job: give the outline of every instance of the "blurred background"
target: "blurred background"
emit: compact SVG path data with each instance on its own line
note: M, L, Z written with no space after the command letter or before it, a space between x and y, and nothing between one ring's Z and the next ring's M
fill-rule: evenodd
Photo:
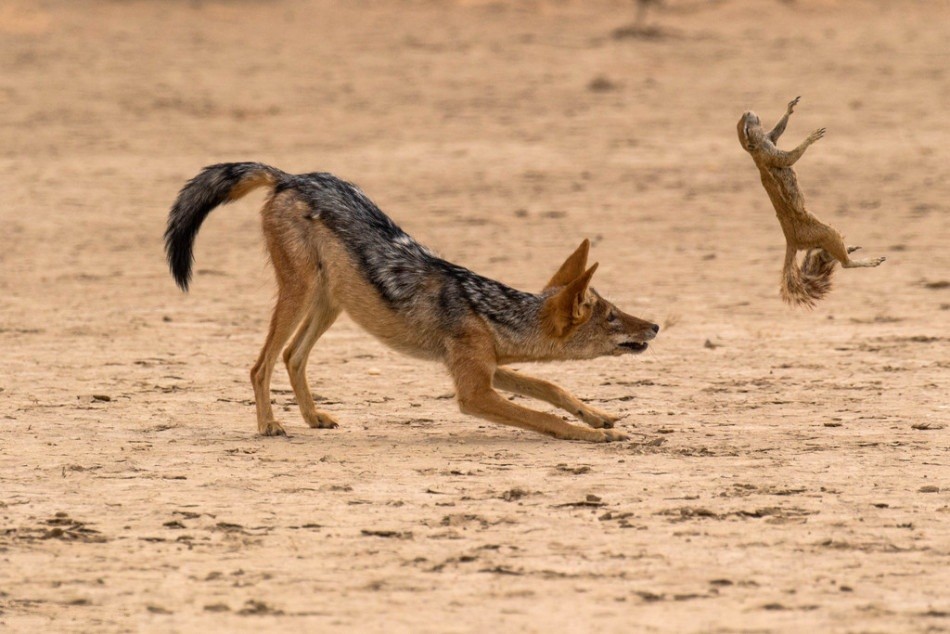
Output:
M7 0L0 9L0 142L5 319L17 323L37 310L89 307L90 302L134 299L132 313L175 309L183 300L164 276L160 239L166 210L182 183L209 162L263 160L289 172L330 171L361 186L405 228L445 256L517 286L535 288L583 236L595 240L602 289L661 318L668 312L687 314L745 301L769 315L789 315L775 299L783 238L754 168L737 143L734 124L743 110L755 109L769 125L796 94L804 97L781 143L792 147L818 126L830 132L797 167L811 209L873 255L891 256L887 268L838 275L852 301L835 292L826 308L864 303L871 312L903 311L904 295L947 269L947 126L941 112L950 97L946 40L947 2L723 1L540 0L511 3L476 0L354 0L27 2ZM198 281L188 310L231 297L242 307L271 280L261 261L254 199L213 215L198 241ZM911 312L938 311L944 294L919 293L923 304ZM58 317L85 321L86 309ZM203 282L202 269L224 278Z

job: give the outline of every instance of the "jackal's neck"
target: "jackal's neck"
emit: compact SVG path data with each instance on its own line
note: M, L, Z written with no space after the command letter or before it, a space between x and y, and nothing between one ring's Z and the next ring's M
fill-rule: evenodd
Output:
M449 277L448 284L455 287L461 297L475 314L485 319L502 334L506 331L516 334L535 328L539 322L541 309L544 300L542 296L515 289L495 280L487 278L455 265L449 265L447 272Z

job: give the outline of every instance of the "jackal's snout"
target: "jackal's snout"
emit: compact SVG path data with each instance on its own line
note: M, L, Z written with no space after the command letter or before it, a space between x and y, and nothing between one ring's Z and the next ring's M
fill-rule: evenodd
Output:
M623 326L623 334L618 338L617 345L620 353L639 353L645 351L649 346L648 342L654 340L660 329L659 325L628 315L622 314Z

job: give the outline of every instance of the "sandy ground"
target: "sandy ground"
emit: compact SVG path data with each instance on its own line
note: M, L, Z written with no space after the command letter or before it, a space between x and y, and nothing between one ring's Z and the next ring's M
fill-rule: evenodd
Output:
M645 32L630 29L635 7L629 1L128 1L4 0L0 13L0 629L25 632L222 631L930 632L950 630L950 205L950 5L942 1L669 2ZM584 236L594 240L598 289L630 312L666 326L646 356L529 368L624 418L632 442L603 445L561 442L465 417L457 411L445 371L390 352L344 318L317 344L309 373L316 395L344 424L336 431L309 430L300 418L282 368L274 380L277 409L292 438L257 437L248 374L264 336L274 289L258 230L260 194L212 214L197 242L197 277L190 295L179 294L165 268L161 240L167 209L181 184L205 164L258 159L292 172L328 170L359 184L411 233L452 260L525 289L539 288ZM887 264L875 270L838 271L834 293L813 312L789 310L777 297L784 240L754 167L736 140L735 121L749 107L773 122L799 93L804 97L782 142L787 148L821 125L829 132L797 167L812 210Z

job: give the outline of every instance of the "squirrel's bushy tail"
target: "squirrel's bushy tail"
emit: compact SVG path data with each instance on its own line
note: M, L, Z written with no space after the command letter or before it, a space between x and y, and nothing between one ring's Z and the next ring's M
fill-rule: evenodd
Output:
M782 298L787 304L814 308L818 300L824 298L831 289L833 272L837 261L822 248L809 249L800 267L796 259L797 250L789 246L787 252L783 270L783 277L781 289Z
M239 199L255 188L263 186L272 187L287 174L275 168L260 163L243 162L216 164L205 168L182 188L169 213L166 231L164 235L166 255L171 272L180 289L187 291L190 280L193 260L193 247L196 235L203 221L215 207Z

